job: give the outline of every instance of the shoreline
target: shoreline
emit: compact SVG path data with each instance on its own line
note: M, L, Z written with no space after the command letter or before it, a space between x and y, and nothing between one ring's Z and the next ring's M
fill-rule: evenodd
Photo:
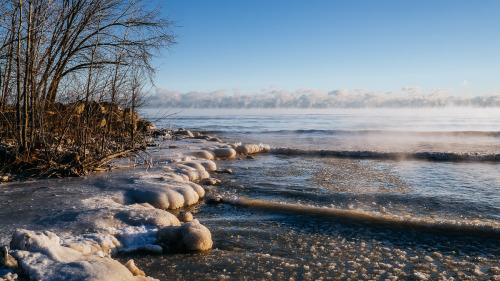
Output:
M380 161L337 158L325 158L314 155L285 157L266 147L234 144L186 130L172 131L158 130L157 139L178 140L161 142L142 154L112 160L113 165L134 165L134 168L98 173L85 177L22 183L12 184L12 194L18 193L23 196L23 201L17 202L15 196L13 206L24 204L34 215L33 233L23 232L28 236L38 238L42 233L49 239L59 239L61 246L85 251L86 263L98 256L98 260L111 258L129 266L128 271L138 273L142 271L162 280L178 279L183 281L185 276L195 276L199 279L216 280L238 276L250 276L267 279L271 276L304 278L308 276L323 277L362 276L348 267L354 262L363 267L373 279L394 276L401 278L438 275L460 277L463 270L471 273L467 276L496 276L499 226L495 219L434 216L434 212L418 212L418 197L411 196L401 202L377 201L391 195L406 194L405 190L379 190L373 194L355 188L337 196L330 195L341 193L342 189L328 191L329 184L317 186L308 180L317 176L324 177L334 176L341 182L363 176L367 182L374 176L382 183L401 177L394 171L389 171L384 163L394 163L397 167L409 162ZM212 237L212 250L190 249L182 237L187 233L197 233L199 247L209 245L206 228ZM44 201L66 202L66 206L58 209L49 203L35 210L28 208L40 203L35 200L42 195ZM252 147L265 154L254 161L241 161L245 156L236 152L252 152ZM411 161L411 166L450 166L449 162ZM482 255L493 255L480 261L475 260L476 250ZM6 217L4 213L0 218L0 235L6 236L1 226ZM0 208L8 205L2 203L4 194L0 188ZM455 261L462 263L466 269L455 268ZM196 185L201 186L206 193L201 197ZM386 273L380 271L380 264L387 264ZM191 217L198 220L192 223L182 222ZM454 247L456 241L468 246ZM170 193L173 182L177 194ZM322 173L315 176L310 174L313 170ZM65 185L64 192L58 192L59 188ZM375 173L380 167L384 174ZM35 214L39 210L49 214ZM61 224L53 229L50 224ZM329 170L319 170L320 165ZM66 214L68 210L77 216ZM15 248L12 255L21 250ZM319 193L318 186L325 189ZM4 239L1 244L10 243ZM329 198L336 200L330 204Z
M143 168L133 164L135 168L131 170L124 169L116 174L103 173L104 182L98 183L104 186L111 185L116 190L103 196L99 195L78 201L79 206L66 211L76 211L78 215L70 225L86 225L91 233L78 233L68 236L63 233L44 231L17 230L14 234L9 249L4 249L3 267L0 272L4 279L23 276L29 272L29 278L61 278L58 273L39 266L39 262L33 262L35 256L66 272L62 267L70 261L96 264L91 268L83 271L69 268L65 277L86 276L91 269L102 275L88 280L106 280L99 268L109 266L116 268L116 274L133 275L141 280L146 280L143 272L136 268L132 261L124 265L119 264L111 258L112 253L142 251L159 254L165 252L206 251L212 247L211 232L194 218L190 212L177 211L189 206L198 204L213 193L212 185L216 185L219 181L211 176L215 173L227 173L231 170L218 170L216 161L263 152L265 148L254 145L236 145L223 142L219 139L184 130L173 131L157 130L155 137L168 147L153 148L145 153L151 161L143 161ZM125 167L128 160L115 158L112 163ZM126 174L132 174L123 186L113 186L119 181L123 181ZM57 226L48 226L47 230L57 229ZM45 184L44 179L32 182ZM5 184L22 185L14 182ZM82 179L95 177L91 175ZM108 177L113 179L106 183ZM117 275L107 279L113 280Z

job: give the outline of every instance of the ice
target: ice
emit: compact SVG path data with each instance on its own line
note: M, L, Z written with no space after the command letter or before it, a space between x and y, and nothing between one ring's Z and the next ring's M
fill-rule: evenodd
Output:
M176 250L207 250L211 249L213 243L210 231L204 226L195 218L192 222L186 223L179 227L170 226L160 229L157 234L158 241L164 245L169 249Z
M193 216L191 212L182 212L177 216L180 221L185 222L189 222L193 220Z
M113 249L121 246L121 244L114 236L107 234L87 234L80 236L72 236L62 239L62 245L68 247L84 254L95 254L99 256L110 256L112 248Z
M141 276L137 278L126 267L115 260L106 257L102 258L95 255L89 255L61 245L59 237L55 234L51 232L36 233L32 231L24 230L17 230L14 234L11 242L12 254L19 262L19 266L24 273L29 276L30 280L97 280L156 280L151 278Z
M236 152L233 148L218 148L213 150L214 155L219 158L226 158L230 159L235 157L237 153Z
M142 180L137 181L133 188L126 192L126 201L133 203L148 203L156 208L163 209L175 209L197 203L205 194L202 187L193 183L171 179L157 180L155 181L151 178L144 177Z
M200 161L200 164L204 167L207 172L212 172L217 170L217 166L216 166L215 162L207 160L205 161Z
M171 225L180 225L179 221L174 215L169 212L162 210L137 204L135 204L126 206L123 211L119 212L114 216L120 219L125 222L134 225L144 224L161 227Z
M264 151L264 147L259 146L259 145L252 144L248 144L246 145L241 145L237 146L235 150L239 154L247 155L252 154L258 153Z
M167 211L160 209L155 209L149 203L140 204L123 205L109 198L100 198L96 197L83 200L84 207L88 209L77 217L81 221L88 221L92 227L91 230L98 231L109 228L120 228L128 226L147 225L161 227L169 225L180 225L179 221L174 215Z
M202 151L196 151L191 154L195 157L204 159L209 160L214 160L214 156L211 152L204 150L200 150Z
M152 247L156 240L157 227L149 226L141 225L143 226L127 227L118 229L110 230L124 246L119 251L130 252L140 250L154 249L152 251L157 251L157 247Z

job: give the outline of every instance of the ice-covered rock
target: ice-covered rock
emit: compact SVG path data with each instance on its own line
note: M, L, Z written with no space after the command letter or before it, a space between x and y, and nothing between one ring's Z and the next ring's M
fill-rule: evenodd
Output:
M213 243L210 231L196 219L195 219L190 222L186 223L179 227L169 226L160 229L157 234L158 242L164 245L167 249L176 250L208 250L212 248Z
M101 257L89 254L85 254L76 250L60 245L60 239L56 234L49 232L36 233L32 231L24 230L16 230L11 241L12 254L19 262L20 269L28 276L30 280L42 280L46 281L55 280L93 280L97 281L114 280L157 280L152 278L141 276L134 276L131 271L117 261L107 257Z
M131 203L148 203L156 208L163 209L175 209L197 203L205 194L205 190L200 185L190 182L189 182L170 179L153 183L149 181L145 181L141 183L136 184L136 187L127 191L126 196L127 201Z
M192 213L187 211L188 212L180 212L177 217L180 221L185 222L189 222L193 220L193 216Z
M205 165L202 164L202 162L190 162L186 163L176 163L169 166L164 169L168 171L164 176L169 177L173 179L178 179L178 176L172 176L172 173L181 176L183 180L194 182L205 179L210 177L209 173L206 170Z
M212 172L217 170L217 166L216 166L215 162L208 160L206 161L200 161L200 164L204 167L206 171L211 172Z
M200 158L208 160L214 160L214 156L211 152L204 150L200 150L202 151L196 151L192 153L193 156L197 158Z
M226 158L230 159L235 157L236 155L236 151L232 148L218 148L213 150L214 155L219 158Z
M258 153L264 150L260 147L258 145L252 144L248 144L246 145L240 145L235 148L237 149L235 149L238 154L242 154L245 155Z

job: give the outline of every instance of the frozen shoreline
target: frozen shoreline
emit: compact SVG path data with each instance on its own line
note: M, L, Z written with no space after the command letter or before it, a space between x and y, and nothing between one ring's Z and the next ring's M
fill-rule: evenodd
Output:
M87 280L114 280L118 279L141 280L151 280L131 261L123 266L111 258L112 253L142 251L154 253L186 251L204 251L212 248L211 232L189 213L179 212L183 207L197 204L205 195L205 190L210 190L209 185L217 183L216 179L210 178L210 174L217 171L215 160L232 159L238 154L245 155L261 152L266 148L255 145L238 146L227 143L219 143L220 140L182 130L177 132L165 131L157 135L162 141L174 137L177 141L168 143L168 148L153 149L147 153L148 165L107 175L92 175L88 177L93 190L90 197L85 196L86 188L79 190L83 195L74 194L78 199L71 198L73 206L56 207L59 218L43 218L45 228L31 223L23 223L20 217L7 232L14 233L5 257L2 261L0 280L16 280L17 276L34 280L48 280L79 278ZM46 191L56 197L59 184L74 184L76 180L64 179L57 182L38 181L27 183L27 187L15 183L2 185L2 191L7 199L16 188L23 189L36 184L49 186ZM6 233L2 230L2 244L6 244ZM107 267L113 268L114 276L107 272ZM174 210L177 216L166 210ZM14 190L9 190L9 185L13 186ZM36 231L29 230L32 225ZM30 190L24 190L27 196ZM16 206L13 201L9 206ZM116 162L128 161L123 159ZM201 183L207 184L204 188Z

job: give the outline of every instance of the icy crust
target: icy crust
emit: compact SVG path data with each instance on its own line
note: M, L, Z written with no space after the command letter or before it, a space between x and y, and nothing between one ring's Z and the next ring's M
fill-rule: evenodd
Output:
M36 233L32 231L20 229L15 232L10 243L10 253L18 262L21 272L32 280L157 280L150 278L144 277L144 272L136 267L132 260L123 265L111 258L111 254L117 252L145 251L158 254L168 251L205 250L211 249L213 243L210 231L195 219L188 223L181 224L177 217L165 210L157 209L146 203L142 204L123 205L110 198L93 198L84 200L84 204L91 209L81 215L78 219L87 220L91 217L95 218L93 228L96 233L77 235L60 236L48 231ZM17 278L13 272L5 272L2 278L8 280ZM133 276L138 274L142 276Z
M125 192L125 203L147 203L159 209L177 209L186 206L192 205L198 202L200 198L203 198L205 194L205 190L200 185L190 182L168 178L161 177L159 178L154 176L149 178L146 177L136 180L133 188Z
M14 234L11 242L12 254L19 262L20 268L29 276L30 280L94 280L98 281L113 280L158 280L149 277L139 276L134 276L132 272L128 268L117 261L107 257L100 257L95 255L83 253L60 244L60 238L55 234L51 232L36 233L32 231L24 230L17 230Z

